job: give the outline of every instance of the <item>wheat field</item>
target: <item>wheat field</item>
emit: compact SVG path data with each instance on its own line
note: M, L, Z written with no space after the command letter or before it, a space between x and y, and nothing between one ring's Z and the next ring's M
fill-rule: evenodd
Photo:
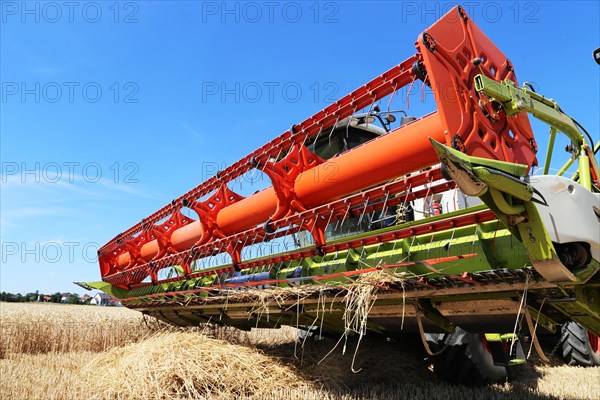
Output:
M185 329L175 329L150 319L144 319L140 313L123 308L31 303L0 303L0 399L226 399L241 398L264 399L478 399L600 399L600 368L586 368L535 365L527 367L514 382L475 389L449 385L437 380L424 362L420 344L412 339L400 342L391 342L377 338L364 340L355 355L353 343L348 343L348 350L343 354L341 345L334 349L337 340L308 341L298 344L296 329L288 327L276 330L260 329L245 332L229 328L209 327Z

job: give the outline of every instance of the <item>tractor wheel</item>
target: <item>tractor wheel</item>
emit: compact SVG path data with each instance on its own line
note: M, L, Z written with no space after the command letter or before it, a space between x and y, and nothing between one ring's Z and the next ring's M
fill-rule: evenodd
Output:
M495 365L491 354L486 345L486 340L484 334L473 334L457 327L453 334L430 334L426 335L431 351L438 353L432 357L434 373L440 378L451 383L475 387L483 386L493 383L506 381L512 371L507 371L510 367L499 366ZM521 346L518 341L516 345Z
M575 322L568 322L562 326L561 333L561 341L562 355L567 364L573 366L600 366L600 338L587 330Z

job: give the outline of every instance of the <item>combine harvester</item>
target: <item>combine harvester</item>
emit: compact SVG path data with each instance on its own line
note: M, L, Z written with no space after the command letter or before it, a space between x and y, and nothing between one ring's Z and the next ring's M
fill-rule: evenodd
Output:
M98 252L102 282L81 284L117 296L123 305L175 325L196 325L209 322L241 328L297 326L311 333L361 334L372 331L391 337L418 332L439 376L472 385L502 380L514 365L525 362L517 337L525 331L541 358L545 358L536 335L561 332L561 347L568 364L600 365L599 339L600 331L600 174L591 137L552 100L534 91L530 85L518 86L513 65L478 28L460 6L455 8L418 37L416 54L267 143L108 242ZM399 90L418 81L432 89L438 110L419 118L403 116L399 122L389 106ZM543 165L532 175L538 149L527 113L550 125L548 152ZM549 175L552 151L559 132L569 138L568 161L556 175ZM234 192L235 185L251 174L268 176L271 185L246 197Z

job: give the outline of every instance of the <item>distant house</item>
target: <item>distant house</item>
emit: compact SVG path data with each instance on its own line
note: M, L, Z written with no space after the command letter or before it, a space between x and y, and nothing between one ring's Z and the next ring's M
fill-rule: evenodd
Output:
M61 303L67 303L69 300L69 298L71 294L69 293L62 293L61 296Z
M40 301L45 302L50 302L51 300L51 296L49 295L42 295Z
M92 298L93 300L93 297L86 294L84 294L80 299L81 302L84 303L91 301Z
M90 300L90 304L94 305L105 306L110 306L115 305L115 298L105 293L98 293Z

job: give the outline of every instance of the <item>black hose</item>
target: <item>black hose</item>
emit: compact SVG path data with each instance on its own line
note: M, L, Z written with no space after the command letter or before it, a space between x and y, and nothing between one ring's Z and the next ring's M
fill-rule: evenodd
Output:
M570 117L573 122L585 133L590 141L591 148L593 152L593 154L596 154L598 150L597 148L594 152L594 148L595 148L594 142L591 136L583 126L577 121L574 118ZM562 107L558 106L558 111L564 114L567 114L560 108Z
M571 118L573 121L580 129L584 131L590 141L590 145L593 152L594 150L594 154L596 154L596 153L598 149L597 148L595 152L594 149L595 147L594 142L591 136L583 126L575 120L576 119Z
M525 82L524 85L528 87L532 92L536 93L535 89L534 88L531 83L527 82Z

